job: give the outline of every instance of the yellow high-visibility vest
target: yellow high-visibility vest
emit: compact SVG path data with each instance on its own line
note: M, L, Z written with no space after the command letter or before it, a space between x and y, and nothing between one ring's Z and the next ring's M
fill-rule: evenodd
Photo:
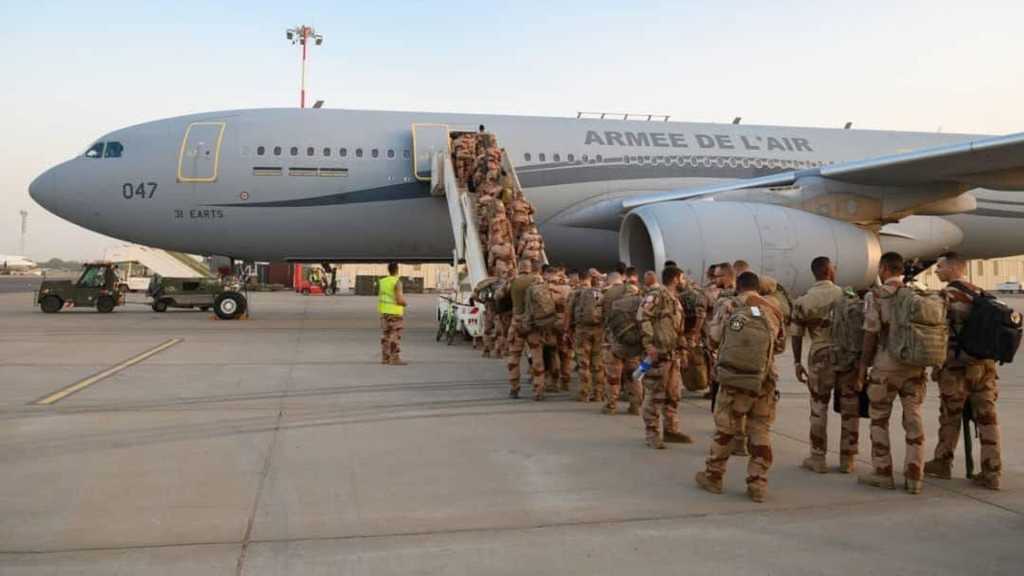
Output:
M398 316L404 316L404 306L397 304L396 295L396 286L400 279L398 276L387 276L379 279L378 302L378 312L382 314Z

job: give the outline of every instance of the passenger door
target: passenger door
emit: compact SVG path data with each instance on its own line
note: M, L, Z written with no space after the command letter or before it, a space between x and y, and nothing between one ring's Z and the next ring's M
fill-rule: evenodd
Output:
M186 128L179 152L177 178L178 182L197 183L208 183L216 181L218 175L221 145L223 140L225 122L193 122Z
M421 181L431 181L432 160L436 153L441 151L448 152L450 144L449 135L449 126L442 124L412 124L413 144L413 164L414 176Z

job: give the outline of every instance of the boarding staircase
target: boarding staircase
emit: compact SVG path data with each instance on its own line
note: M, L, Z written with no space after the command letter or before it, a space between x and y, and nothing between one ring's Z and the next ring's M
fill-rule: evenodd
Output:
M457 180L450 148L446 148L433 152L430 174L430 188L433 195L446 197L455 246L453 253L453 263L459 272L459 291L472 292L472 288L489 276L487 265L487 247L484 243L477 225L476 200L466 187L461 185ZM507 155L502 153L502 167L510 177L516 194L521 194L522 190L517 174ZM519 257L518 253L512 263L514 269ZM543 252L542 259L547 262L547 255Z

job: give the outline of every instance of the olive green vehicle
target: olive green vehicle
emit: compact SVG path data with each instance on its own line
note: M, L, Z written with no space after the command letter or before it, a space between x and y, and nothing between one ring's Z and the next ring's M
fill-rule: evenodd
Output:
M80 307L95 307L98 312L105 313L112 312L116 306L123 305L125 301L125 288L120 282L113 263L103 262L86 263L77 281L44 279L37 294L37 302L44 313L55 313L65 308Z
M182 278L162 277L157 275L153 277L147 292L152 299L151 308L157 312L164 312L169 308L197 308L204 311L212 308L219 319L237 319L246 312L247 300L241 293L228 289L218 280L206 278Z

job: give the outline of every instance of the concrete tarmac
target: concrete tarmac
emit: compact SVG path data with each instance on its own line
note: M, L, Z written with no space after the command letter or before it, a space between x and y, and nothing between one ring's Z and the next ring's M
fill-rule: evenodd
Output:
M1001 367L999 412L1004 446L1003 492L986 491L965 481L960 453L952 481L928 480L921 496L860 486L849 474L818 475L798 468L807 451L808 394L794 378L789 353L781 357L782 393L773 439L775 454L767 503L753 504L744 494L745 461L732 459L724 495L711 495L696 488L692 475L702 468L713 426L706 401L688 397L682 410L683 426L698 442L658 452L645 447L640 417L601 415L597 404L577 403L564 393L542 402L508 399L504 361L482 358L465 343L435 344L434 296L413 296L404 343L405 367L380 366L378 325L372 297L305 297L278 293L252 295L252 319L222 323L199 311L154 312L136 305L103 316L87 309L44 316L24 294L0 294L0 574L612 574L653 573L676 574L1019 574L1024 566L1024 363ZM938 408L938 389L930 383L925 410L928 455L934 447ZM892 425L895 460L900 468L903 441L897 409ZM867 469L870 449L866 419L861 425L861 470ZM48 404L36 403L83 381L86 385ZM838 445L838 417L830 416L830 446ZM181 340L148 357L140 356L174 339Z

